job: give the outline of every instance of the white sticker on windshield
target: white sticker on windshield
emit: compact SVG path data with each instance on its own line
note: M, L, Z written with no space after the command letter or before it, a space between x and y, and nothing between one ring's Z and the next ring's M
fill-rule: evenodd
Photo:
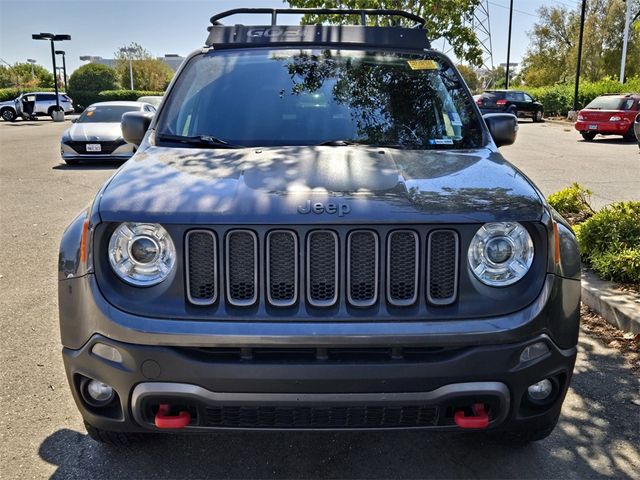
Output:
M453 140L448 138L443 138L445 139L431 139L429 140L429 144L434 145L453 145Z

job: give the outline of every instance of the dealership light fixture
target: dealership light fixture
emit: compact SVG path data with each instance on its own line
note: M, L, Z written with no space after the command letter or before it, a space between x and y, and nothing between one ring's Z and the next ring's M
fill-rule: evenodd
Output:
M44 33L42 32L38 34L32 34L32 39L37 40L46 40L50 41L52 60L53 65L54 83L55 92L56 108L57 111L60 111L59 96L57 76L57 72L55 54L55 41L62 41L71 40L71 36L67 34L62 34ZM65 90L66 88L66 81L65 83Z

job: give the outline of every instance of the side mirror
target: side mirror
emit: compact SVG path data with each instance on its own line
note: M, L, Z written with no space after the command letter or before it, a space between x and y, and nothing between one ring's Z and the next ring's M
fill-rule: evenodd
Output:
M501 113L494 114L487 114L483 116L493 140L497 147L513 144L516 140L518 129L518 124L517 117L511 114Z
M73 118L71 121L71 123L76 123L77 122L77 118Z
M124 140L128 143L138 146L140 145L150 125L154 115L149 112L144 112L136 111L134 112L128 112L123 114L121 121L121 128Z

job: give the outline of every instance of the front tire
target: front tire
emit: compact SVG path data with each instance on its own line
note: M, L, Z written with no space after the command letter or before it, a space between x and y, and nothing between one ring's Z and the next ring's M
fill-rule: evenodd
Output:
M592 141L596 137L596 133L594 132L581 132L581 135L585 141Z
M148 435L136 433L111 431L100 429L90 424L85 421L84 424L88 435L95 441L107 445L119 447L126 447L144 440Z
M17 116L15 112L12 109L9 108L2 110L1 115L0 115L4 121L12 122L16 120Z

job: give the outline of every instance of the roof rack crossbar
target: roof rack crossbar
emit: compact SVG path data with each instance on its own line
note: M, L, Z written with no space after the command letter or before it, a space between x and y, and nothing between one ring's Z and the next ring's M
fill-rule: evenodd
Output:
M327 15L359 15L361 25L365 27L367 16L390 16L401 17L415 22L417 27L423 27L425 23L425 19L417 15L400 10L386 9L348 9L326 8L239 8L222 12L211 17L210 21L212 25L222 25L221 19L240 14L271 14L271 26L277 25L277 16L280 14L304 14Z

